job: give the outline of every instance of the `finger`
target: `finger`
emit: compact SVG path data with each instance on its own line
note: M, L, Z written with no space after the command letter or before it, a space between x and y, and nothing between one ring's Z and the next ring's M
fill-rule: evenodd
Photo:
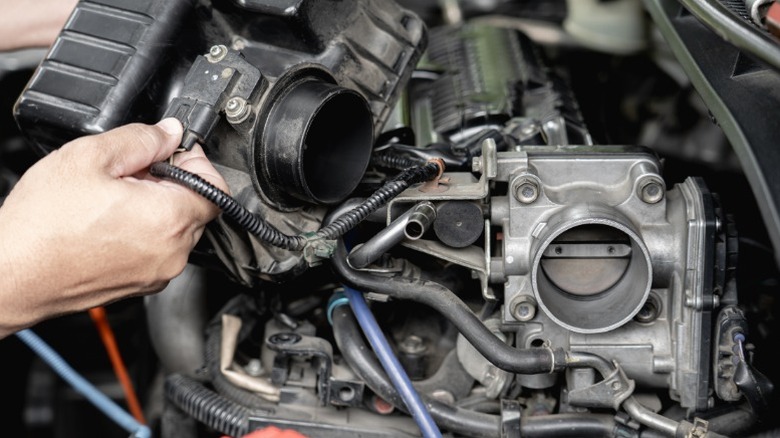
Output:
M180 144L183 130L180 122L173 118L167 118L155 125L133 124L126 125L92 137L88 137L89 152L93 154L98 166L106 170L110 177L117 178L132 175L146 168L154 162L164 160L171 156Z
M174 165L190 172L198 175L225 192L229 194L229 188L224 179L208 159L200 145L196 144L190 151L174 155Z

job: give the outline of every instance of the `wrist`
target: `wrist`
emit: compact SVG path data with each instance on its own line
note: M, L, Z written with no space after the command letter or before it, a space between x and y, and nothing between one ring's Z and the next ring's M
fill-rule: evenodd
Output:
M2 212L0 212L0 339L31 325L33 319L24 308L24 294L19 277L23 265L17 252L10 241L8 228L3 222Z

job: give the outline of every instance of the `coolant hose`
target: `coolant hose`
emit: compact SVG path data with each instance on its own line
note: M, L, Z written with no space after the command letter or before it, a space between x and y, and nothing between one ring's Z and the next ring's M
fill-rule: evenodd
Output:
M412 385L411 381L394 353L377 322L367 305L361 293L349 287L345 287L344 292L359 324L389 377L421 431L424 438L441 438L441 433L420 397Z
M337 345L345 360L364 382L378 395L395 406L404 409L404 403L401 397L364 341L354 317L348 306L340 306L333 309L332 316L334 337ZM492 438L500 436L500 420L499 416L479 413L452 406L423 395L426 404L431 415L442 428L467 436Z
M554 350L546 348L517 349L505 343L493 334L471 310L468 306L451 291L440 284L415 278L379 276L351 268L347 262L347 252L343 241L339 240L331 261L337 275L342 282L354 288L383 294L397 299L414 301L427 305L445 316L486 359L499 368L514 373L530 374L549 373L563 369L566 365L565 353L561 350Z
M333 331L336 343L345 360L372 391L395 406L403 408L402 400L377 361L364 342L354 317L347 306L339 306L332 310ZM608 437L615 437L616 427L613 416L606 414L575 413L525 417L521 421L521 436L540 438L579 437L585 438ZM496 415L486 414L450 405L422 395L431 415L442 428L463 436L492 438L501 437L501 418Z
M180 409L198 421L224 434L234 437L241 437L247 434L249 430L249 423L250 411L239 404L235 403L208 389L194 379L178 374L172 374L165 379L164 390L167 398Z
M240 204L228 194L199 176L165 162L156 162L151 165L150 172L153 176L169 180L189 188L219 207L224 214L265 243L281 248L293 251L303 250L309 240L321 239L330 240L338 238L353 228L365 218L413 184L434 179L443 172L443 162L438 161L405 170L378 189L361 203L312 235L306 234L291 236L285 234L255 215Z
M70 366L67 362L33 331L26 329L16 333L17 337L39 356L43 360L63 379L71 385L74 389L85 397L96 407L117 424L136 438L151 438L151 432L148 427L139 423L134 417L124 410L89 382Z

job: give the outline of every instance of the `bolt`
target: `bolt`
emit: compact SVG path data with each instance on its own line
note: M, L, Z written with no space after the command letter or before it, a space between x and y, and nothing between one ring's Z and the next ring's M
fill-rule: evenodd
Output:
M274 345L291 345L295 344L301 340L301 336L295 333L286 332L284 333L278 333L273 335L268 338L268 343Z
M479 173L481 173L483 169L483 161L482 157L474 157L472 160L472 172Z
M511 310L512 315L517 321L526 322L531 320L535 317L536 311L536 302L533 297L526 295L520 295L512 301Z
M539 192L539 187L535 180L524 177L516 180L514 184L514 194L516 199L523 204L529 204L534 202L538 198Z
M536 125L534 123L523 126L520 131L522 135L527 137L530 136L535 133L537 129Z
M259 359L250 359L244 368L247 373L251 376L257 377L261 375L263 371L262 364Z
M660 316L661 306L660 300L655 294L651 294L643 305L634 317L637 322L644 323L649 323L654 321Z
M641 185L640 192L640 197L644 202L649 204L653 204L657 203L663 199L664 195L664 191L663 187L661 183L655 179L649 179Z
M399 347L402 352L409 355L420 354L427 350L423 339L418 336L414 335L409 335L402 341Z
M232 124L240 123L246 120L250 113L250 107L244 99L240 97L234 96L227 101L225 107L225 112L228 122Z
M222 60L227 56L228 50L226 46L222 45L215 45L210 48L207 58L211 63L216 63Z
M611 384L611 388L616 391L620 390L622 385L621 384L619 381L613 381Z

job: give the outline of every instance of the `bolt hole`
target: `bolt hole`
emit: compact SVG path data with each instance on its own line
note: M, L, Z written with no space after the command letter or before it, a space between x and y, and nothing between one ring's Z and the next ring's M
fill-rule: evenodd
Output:
M543 339L537 338L535 339L533 339L530 344L532 348L533 347L538 348L544 346L545 342Z
M355 397L355 391L352 387L346 386L339 388L338 393L339 399L344 402L348 402L352 401Z
M559 247L555 247L554 252L558 255L562 254L563 251L561 247L557 246Z

